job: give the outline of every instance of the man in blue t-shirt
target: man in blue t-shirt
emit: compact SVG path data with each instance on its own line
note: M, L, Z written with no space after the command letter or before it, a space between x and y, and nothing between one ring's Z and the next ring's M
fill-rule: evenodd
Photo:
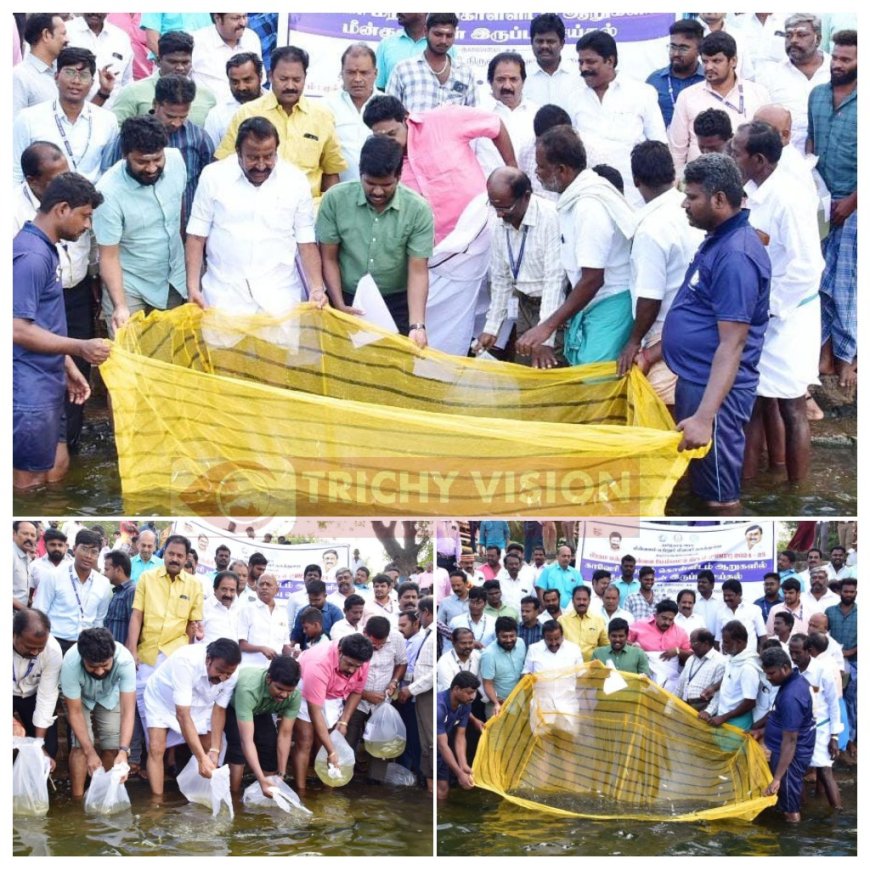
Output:
M769 318L770 260L757 234L748 222L748 211L742 209L743 181L735 161L723 154L706 154L691 162L685 169L685 208L690 223L708 234L695 255L666 319L660 348L667 366L677 375L675 412L682 438L678 450L694 449L710 444L710 452L690 464L691 490L711 508L738 506L745 441L743 429L752 412L759 377L758 363Z
M436 710L438 762L437 767L437 796L440 801L446 799L449 791L449 783L451 771L463 789L472 789L474 785L466 753L466 732L471 712L471 704L480 685L480 679L469 671L461 671L454 676L449 689L438 693Z
M73 362L71 355L79 356L97 366L109 356L109 345L102 339L81 340L68 337L57 244L63 241L75 241L90 228L92 212L102 203L102 197L87 179L74 173L62 173L49 182L34 220L25 224L13 241L13 482L15 488L26 489L61 479L67 470L69 457L65 441L64 400L67 390L73 403L83 404L90 394L90 387Z
M784 812L787 822L800 823L800 806L803 787L803 779L812 759L816 737L812 695L810 685L793 666L789 655L782 649L774 648L763 651L761 659L762 666L768 680L778 691L764 728L764 742L771 753L769 764L774 778L765 790L764 795L778 795L777 808Z

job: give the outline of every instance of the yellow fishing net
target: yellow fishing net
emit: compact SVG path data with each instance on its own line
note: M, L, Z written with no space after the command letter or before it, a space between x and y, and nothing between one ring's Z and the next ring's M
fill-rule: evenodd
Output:
M485 727L473 765L474 783L528 809L575 817L686 821L732 818L750 820L777 799L761 795L772 778L761 745L731 725L715 729L698 719L695 710L642 675L613 672L597 661L572 669L547 671L523 677L502 707L501 713Z
M415 347L407 338L392 335L355 317L306 303L281 318L236 316L188 305L166 312L134 316L118 334L109 360L100 368L111 395L121 478L126 508L152 512L245 515L484 515L566 516L571 515L659 515L689 459L705 452L677 453L679 437L663 404L638 370L617 379L613 362L546 372L501 362L465 359Z

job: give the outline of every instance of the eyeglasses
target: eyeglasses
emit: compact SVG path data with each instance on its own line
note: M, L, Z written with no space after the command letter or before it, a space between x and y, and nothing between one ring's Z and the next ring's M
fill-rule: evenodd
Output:
M506 206L495 203L489 199L487 201L488 206L494 209L498 213L507 213L513 210L522 197L518 197L511 204Z
M72 81L90 82L94 79L89 70L79 70L74 68L66 67L60 71L61 75Z
M94 556L98 556L100 552L100 548L96 547L83 545L79 545L78 548L81 552L87 555Z
M690 45L685 45L669 44L668 48L670 53L680 55L685 55L691 52L694 47Z

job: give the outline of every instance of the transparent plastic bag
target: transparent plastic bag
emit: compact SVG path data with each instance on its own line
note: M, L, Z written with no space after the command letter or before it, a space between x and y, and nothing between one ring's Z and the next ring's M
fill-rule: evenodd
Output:
M13 815L45 816L49 808L47 779L50 773L50 760L43 751L44 738L14 737L13 748L18 750L18 755L15 760L12 771L13 787Z
M316 756L314 765L316 773L323 783L331 787L341 787L348 783L353 777L355 758L355 752L349 745L343 735L338 730L333 730L329 735L338 756L338 765L328 764L326 747L322 745Z
M390 762L387 766L384 778L384 783L390 785L412 787L417 784L417 779L414 773L403 766L395 762Z
M247 806L267 808L277 807L285 812L289 813L296 809L307 815L312 815L311 811L304 806L295 791L277 774L266 778L273 785L272 798L266 797L263 793L258 782L254 782L245 789L243 796L243 804Z
M235 817L230 788L230 772L228 764L217 768L210 779L200 776L198 768L198 761L193 755L183 770L177 775L177 784L181 792L190 802L200 804L210 809L214 817L220 813L222 804L226 806L231 819Z
M363 736L365 749L370 755L382 759L389 759L399 757L405 749L407 735L405 726L400 715L389 702L384 702L377 706L366 724Z
M91 783L85 796L84 807L85 811L105 815L109 815L123 811L130 808L131 804L129 796L121 778L129 774L129 765L125 764L114 765L110 771L106 771L101 767L92 775Z

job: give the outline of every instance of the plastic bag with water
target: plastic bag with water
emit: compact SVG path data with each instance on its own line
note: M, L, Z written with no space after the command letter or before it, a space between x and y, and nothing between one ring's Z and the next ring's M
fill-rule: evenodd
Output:
M278 775L273 775L266 778L273 785L271 797L266 797L263 793L258 782L254 782L245 789L243 796L243 804L247 806L268 808L277 807L285 812L289 813L295 809L309 815L313 813L304 806L295 791Z
M110 771L105 771L101 766L92 776L90 786L85 796L84 807L85 811L106 815L114 814L130 808L131 802L125 786L120 780L129 773L129 765L125 764L114 765Z
M414 773L402 765L395 762L390 762L387 766L384 778L384 783L390 785L412 787L417 784L417 779Z
M315 758L314 767L317 774L323 783L331 787L340 787L346 785L353 777L355 758L355 753L339 730L333 730L330 735L333 746L338 756L338 765L328 764L326 746L321 746Z
M235 816L230 790L230 772L228 764L214 770L211 778L202 777L199 773L197 757L193 756L183 770L177 775L177 784L181 792L190 802L200 804L210 809L214 817L220 813L222 805L226 806L231 819Z
M383 759L389 759L398 757L404 752L406 744L406 729L400 715L389 702L382 702L375 710L370 717L366 725L363 736L365 749L372 756Z
M47 780L50 773L50 760L43 751L44 738L13 737L13 749L18 749L18 755L15 760L12 771L13 787L13 815L45 816L48 812L49 804Z

